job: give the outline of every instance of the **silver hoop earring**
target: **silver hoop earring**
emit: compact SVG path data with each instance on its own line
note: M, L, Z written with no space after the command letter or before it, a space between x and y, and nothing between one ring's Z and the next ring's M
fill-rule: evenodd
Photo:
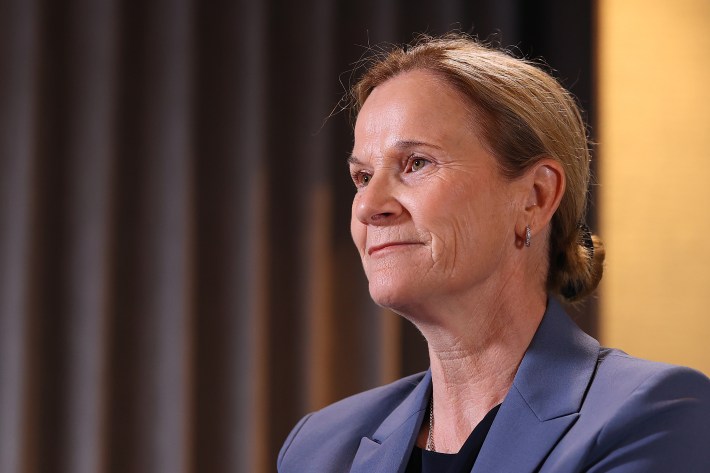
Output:
M530 247L531 241L531 230L529 225L527 225L525 229L525 239L524 243L526 247Z

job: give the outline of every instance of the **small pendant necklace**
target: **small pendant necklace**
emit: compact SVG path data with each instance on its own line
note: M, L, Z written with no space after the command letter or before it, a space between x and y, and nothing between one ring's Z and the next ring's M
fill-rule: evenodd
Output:
M429 451L436 452L433 434L434 423L433 402L433 394L430 402L429 417L429 430L425 449Z

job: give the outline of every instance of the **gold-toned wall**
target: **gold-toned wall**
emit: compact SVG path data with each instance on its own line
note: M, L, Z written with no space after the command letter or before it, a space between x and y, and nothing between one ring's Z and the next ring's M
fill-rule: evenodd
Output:
M600 233L607 247L607 263L601 289L601 339L604 344L621 348L636 356L690 366L710 374L710 0L600 0L598 6L599 134Z

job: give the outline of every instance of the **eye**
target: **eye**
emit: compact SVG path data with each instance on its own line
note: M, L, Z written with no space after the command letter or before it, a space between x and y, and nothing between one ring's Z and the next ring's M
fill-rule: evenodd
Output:
M429 162L429 161L423 158L417 157L412 157L409 162L408 168L407 171L410 172L415 172L419 171L425 167Z
M361 171L357 171L351 173L352 180L357 188L364 187L368 185L372 177L371 175L365 172Z

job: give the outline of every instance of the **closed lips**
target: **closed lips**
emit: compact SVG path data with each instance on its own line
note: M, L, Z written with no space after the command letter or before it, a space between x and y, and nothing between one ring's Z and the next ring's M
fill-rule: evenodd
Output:
M378 245L372 246L368 249L368 255L371 255L376 252L386 248L394 247L399 246L413 245L420 244L417 242L389 242Z

